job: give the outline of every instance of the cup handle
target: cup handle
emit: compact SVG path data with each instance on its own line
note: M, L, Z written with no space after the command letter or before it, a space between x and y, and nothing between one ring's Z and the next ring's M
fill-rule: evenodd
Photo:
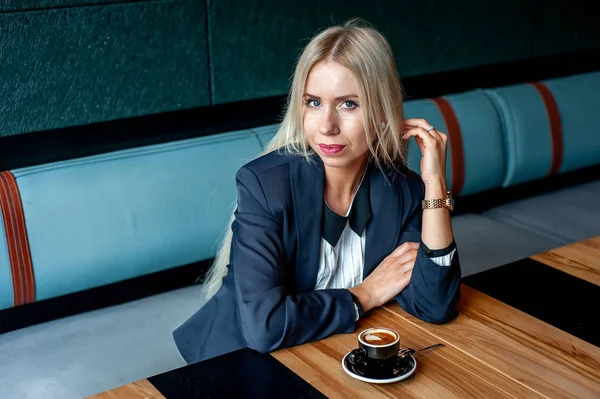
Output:
M348 358L349 362L353 365L354 365L358 364L356 363L362 360L364 355L366 354L364 350L362 348L358 348L358 349L353 350L348 354Z

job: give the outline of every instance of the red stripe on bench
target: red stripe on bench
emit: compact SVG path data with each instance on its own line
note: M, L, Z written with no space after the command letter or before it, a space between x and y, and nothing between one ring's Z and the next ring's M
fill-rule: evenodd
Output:
M21 199L16 180L10 171L0 172L0 207L3 217L12 276L14 296L14 307L35 301L36 293L35 281L31 256Z
M436 104L442 115L448 130L447 135L448 135L451 154L452 170L452 174L451 191L454 197L460 195L464 185L465 172L464 161L464 155L461 131L460 126L455 113L451 105L446 99L440 97L430 99Z
M548 115L551 134L552 146L552 159L550 169L549 168L548 176L558 173L561 167L563 160L563 140L562 125L560 115L557 104L553 95L546 85L541 82L528 83L533 86L538 92L542 98Z

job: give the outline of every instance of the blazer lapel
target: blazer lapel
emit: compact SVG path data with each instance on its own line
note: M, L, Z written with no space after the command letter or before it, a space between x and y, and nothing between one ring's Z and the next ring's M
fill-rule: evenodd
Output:
M290 169L295 222L297 227L298 250L296 267L294 272L299 291L305 292L314 290L318 273L321 241L321 227L323 208L324 176L322 161L314 154L310 163L300 157L293 160Z
M363 273L363 278L369 275L380 263L385 258L394 250L397 243L398 243L401 224L400 205L400 197L396 188L388 180L382 171L374 165L370 165L370 195L372 218L367 227L367 231L364 268Z

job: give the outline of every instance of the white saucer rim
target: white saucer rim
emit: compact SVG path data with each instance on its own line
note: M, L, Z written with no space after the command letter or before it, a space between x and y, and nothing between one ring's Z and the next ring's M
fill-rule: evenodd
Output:
M412 355L408 355L414 360L414 366L411 370L404 374L388 379L373 379L366 377L361 376L354 373L347 369L345 362L346 357L350 354L351 350L343 357L341 362L344 370L347 374L356 379L365 382L379 384L384 384L398 382L403 380L409 377L413 374L417 367L417 361Z

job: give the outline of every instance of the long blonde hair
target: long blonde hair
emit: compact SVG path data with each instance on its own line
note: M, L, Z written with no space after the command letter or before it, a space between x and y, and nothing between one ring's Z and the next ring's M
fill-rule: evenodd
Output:
M304 49L296 65L283 120L276 134L261 155L274 151L280 151L309 158L312 152L303 130L303 94L308 75L312 67L319 62L327 60L337 63L349 69L357 79L359 99L364 115L366 135L374 140L367 140L370 157L379 167L383 166L398 169L406 165L406 143L402 138L402 118L403 92L391 49L384 36L360 19L353 19L340 26L330 27L315 35ZM213 265L207 274L203 290L204 299L207 300L218 291L227 272L227 266L230 260L230 250L232 239L231 223L235 220L232 216Z

